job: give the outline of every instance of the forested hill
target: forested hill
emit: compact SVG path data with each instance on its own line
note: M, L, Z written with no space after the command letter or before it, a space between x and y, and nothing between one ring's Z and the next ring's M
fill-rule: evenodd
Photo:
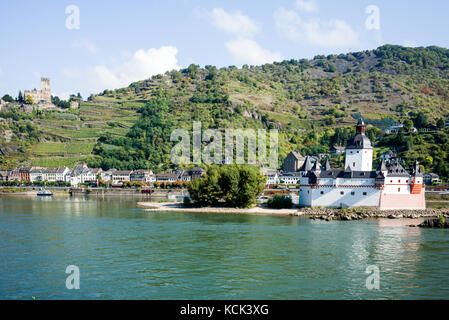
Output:
M151 167L157 171L169 169L169 155L172 145L169 141L171 131L175 128L185 128L191 130L193 120L201 121L204 128L278 128L280 132L280 159L293 149L305 154L327 153L333 145L344 145L354 132L352 127L361 113L370 125L369 134L379 152L393 146L407 162L417 158L430 170L449 177L448 156L448 132L443 129L437 133L428 133L385 135L383 130L396 121L401 120L408 127L414 125L420 129L431 123L444 128L444 120L448 119L449 101L449 50L437 47L413 48L387 45L374 50L339 55L317 56L310 60L291 60L259 66L230 67L218 69L213 66L200 67L194 64L180 71L173 71L131 84L128 88L112 91L106 90L101 94L90 97L88 102L84 102L76 115L83 129L83 121L89 121L89 111L107 108L118 110L117 117L123 110L137 112L132 115L126 115L119 121L113 116L107 123L109 129L99 130L89 138L99 138L88 161L91 165L105 168L130 169ZM124 129L119 132L113 128Z

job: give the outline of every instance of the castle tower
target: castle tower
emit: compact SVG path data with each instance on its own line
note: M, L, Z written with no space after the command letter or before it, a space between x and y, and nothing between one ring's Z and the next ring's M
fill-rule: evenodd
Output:
M411 194L421 194L421 191L423 187L423 174L418 161L416 161L412 169L412 173L410 189Z
M365 134L366 130L366 126L362 117L358 122L356 128L356 135L346 148L345 168L349 168L353 171L372 171L372 167L373 149L371 143L369 139Z
M50 87L50 79L48 78L41 78L41 85L43 94L45 92L51 93L49 92L51 92Z

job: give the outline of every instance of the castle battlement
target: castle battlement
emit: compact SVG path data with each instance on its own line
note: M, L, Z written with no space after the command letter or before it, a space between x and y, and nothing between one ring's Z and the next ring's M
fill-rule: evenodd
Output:
M46 78L44 77L42 78L41 79L41 84L42 90L25 90L24 92L24 96L31 96L35 104L51 104L51 95L50 78Z

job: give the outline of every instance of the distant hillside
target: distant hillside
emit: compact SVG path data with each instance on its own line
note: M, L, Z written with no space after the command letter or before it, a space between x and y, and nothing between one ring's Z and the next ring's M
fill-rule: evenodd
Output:
M204 128L279 128L281 135L281 159L292 150L315 154L327 152L333 144L344 144L351 135L354 122L361 112L368 123L376 127L370 129L370 134L379 152L401 141L405 143L405 149L401 146L395 146L405 159L417 158L423 161L427 169L448 176L438 163L447 163L448 142L435 140L448 135L442 130L436 139L432 134L397 136L398 142L378 129L384 129L397 120L412 120L417 127L430 123L437 124L438 120L448 118L449 102L449 50L437 47L413 48L387 45L374 50L341 55L317 56L311 60L292 60L258 66L229 67L220 69L210 66L202 68L193 64L184 70L168 72L114 91L107 90L83 103L80 110L39 114L28 118L19 113L14 117L2 114L4 121L0 125L0 130L13 132L18 141L30 140L1 161L5 166L24 160L29 163L41 163L50 150L55 150L60 163L88 159L91 165L120 168L150 167L157 170L164 170L170 167L168 156L172 145L168 140L172 129L180 126L190 130L193 120L202 121ZM32 141L27 130L22 130L19 126L31 121L40 135ZM90 143L92 150L86 148L80 153L70 151L70 145L77 142ZM71 160L60 156L71 152ZM2 145L11 145L11 141Z

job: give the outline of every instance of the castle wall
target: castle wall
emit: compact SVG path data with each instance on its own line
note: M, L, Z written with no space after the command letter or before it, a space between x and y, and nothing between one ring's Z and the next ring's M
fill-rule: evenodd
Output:
M379 204L380 190L375 187L375 179L320 179L319 185L307 185L307 179L302 179L301 189L299 202L301 206L312 207L327 207L331 208L348 207L377 207ZM335 181L337 181L337 185L335 185Z
M50 80L47 78L42 78L41 81L42 90L25 90L24 92L24 96L31 96L34 102L34 103L38 104L42 101L47 104L51 104L51 97Z
M379 204L379 210L422 210L426 209L425 193L425 189L422 189L420 194L389 194L385 192L381 193Z

